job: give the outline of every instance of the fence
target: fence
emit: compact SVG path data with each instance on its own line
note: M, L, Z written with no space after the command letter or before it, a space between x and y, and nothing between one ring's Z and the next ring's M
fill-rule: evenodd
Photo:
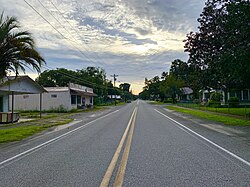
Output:
M250 103L227 103L223 104L220 102L213 102L201 103L193 102L189 101L191 102L181 102L177 103L178 106L195 109L201 110L214 112L232 115L241 116L245 117L246 118L250 118Z

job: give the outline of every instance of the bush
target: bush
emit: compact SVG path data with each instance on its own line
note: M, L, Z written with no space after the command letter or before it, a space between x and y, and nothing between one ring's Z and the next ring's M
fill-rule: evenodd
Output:
M223 100L223 95L221 93L217 92L213 92L210 96L210 100L213 101L217 102L221 102L222 98Z
M49 110L45 111L48 113L67 113L68 112L66 108L65 109L63 105L58 106L60 107L53 107Z
M173 103L173 99L172 98L168 98L163 101L165 103Z
M221 93L217 92L213 92L210 96L210 100L207 102L206 106L211 107L213 107L218 108L216 107L221 107L221 100L223 99L223 95Z
M193 103L198 104L200 103L200 100L199 99L195 99L194 98Z
M230 97L228 101L229 108L230 107L238 107L240 103L239 102L239 98L235 97Z
M208 107L212 107L216 108L221 107L221 103L217 101L209 100L206 105Z

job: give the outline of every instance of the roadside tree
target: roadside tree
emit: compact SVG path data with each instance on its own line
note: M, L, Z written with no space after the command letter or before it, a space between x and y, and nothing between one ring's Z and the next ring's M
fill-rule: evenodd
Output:
M0 16L0 79L12 72L18 75L21 69L24 73L26 68L31 67L38 72L40 72L41 65L45 64L45 60L43 58L36 49L34 40L31 34L27 31L23 31L20 29L21 27L18 21L15 17L4 17L3 12Z

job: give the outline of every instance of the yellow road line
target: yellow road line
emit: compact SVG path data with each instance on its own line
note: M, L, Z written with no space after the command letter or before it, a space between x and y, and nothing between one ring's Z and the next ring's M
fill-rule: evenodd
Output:
M136 110L132 123L128 136L126 144L122 158L119 169L118 170L114 184L115 187L121 187L123 183L125 173L128 159L129 154L132 141L133 134L134 130L135 123L137 111L137 107Z
M106 172L100 185L100 187L106 187L110 184L109 183L111 177L116 164L121 151L127 135L133 119L134 119L135 111L136 113L136 108L135 108L132 114L128 124L123 135L117 148L114 155Z

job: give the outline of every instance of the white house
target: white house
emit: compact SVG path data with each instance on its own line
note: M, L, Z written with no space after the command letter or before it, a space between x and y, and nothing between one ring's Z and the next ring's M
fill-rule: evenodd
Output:
M97 95L94 93L92 88L87 87L76 84L70 83L68 87L47 87L43 88L48 92L42 94L42 110L55 110L62 109L69 110L78 108L82 108L89 107L93 106L93 97ZM26 94L22 95L19 95L15 97L14 108L17 110L39 110L39 95L37 94Z
M218 90L213 89L209 90L200 90L201 95L202 99L202 101L208 101L210 97L210 94L214 92L218 92L222 94L223 97L221 103L224 104L228 101L228 99L232 97L236 97L239 98L240 103L249 103L250 101L250 89L238 90L237 90L226 92L222 90Z
M19 118L19 114L15 112L14 111L14 103L16 103L11 101L13 100L15 101L15 99L16 95L21 94L28 94L35 93L39 95L43 92L47 92L43 88L29 77L27 76L9 76L0 80L0 123L5 123L17 121ZM37 100L39 106L41 105L39 96ZM13 103L13 107L12 104Z

